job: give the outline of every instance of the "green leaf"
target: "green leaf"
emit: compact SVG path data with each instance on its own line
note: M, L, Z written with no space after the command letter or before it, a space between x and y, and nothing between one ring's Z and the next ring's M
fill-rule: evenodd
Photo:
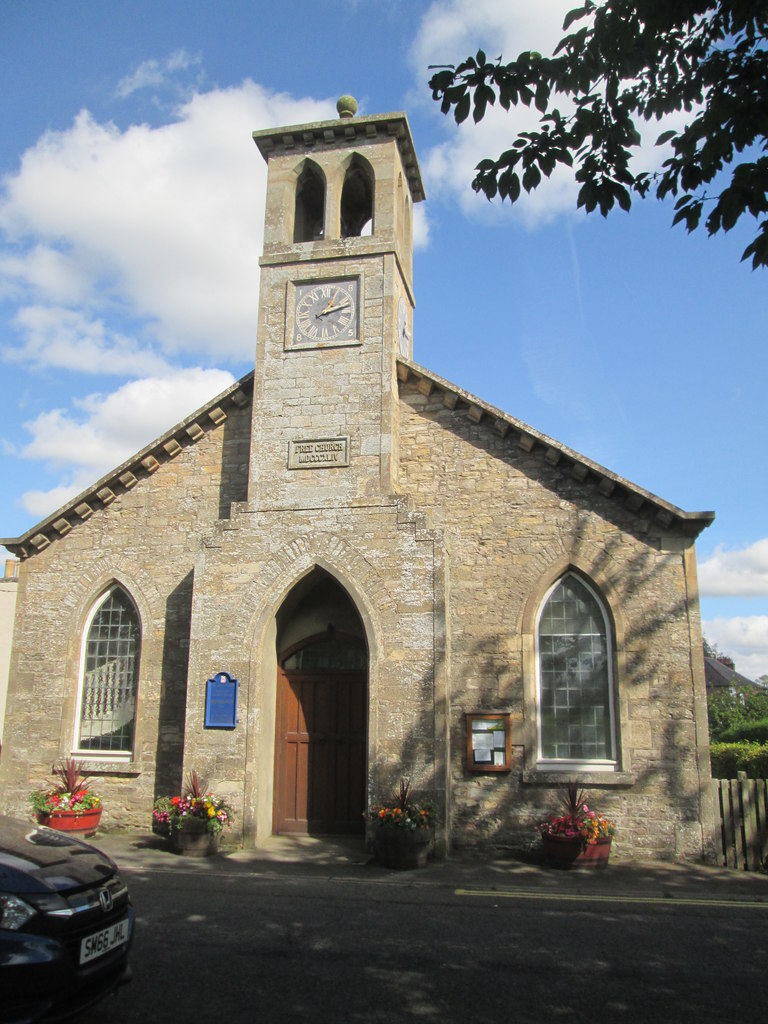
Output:
M550 92L548 84L544 81L540 80L537 85L535 96L535 105L538 110L543 113L546 112L548 104Z
M541 173L539 169L536 165L530 165L525 171L523 175L522 184L526 191L530 192L536 188L541 182Z
M470 110L470 96L468 92L465 93L456 105L454 114L456 123L459 124L463 122L468 117Z
M519 176L509 167L499 178L498 186L499 188L499 194L504 198L508 198L512 204L518 199L521 193L521 186Z
M673 138L677 136L677 131L673 130L669 130L662 133L657 139L655 145L657 146L661 146L667 143Z
M625 211L629 211L631 207L631 197L629 191L625 188L620 186L615 189L615 197L621 209Z
M565 17L562 28L566 32L574 22L585 16L590 12L594 5L587 3L585 3L583 7L574 9L568 12Z

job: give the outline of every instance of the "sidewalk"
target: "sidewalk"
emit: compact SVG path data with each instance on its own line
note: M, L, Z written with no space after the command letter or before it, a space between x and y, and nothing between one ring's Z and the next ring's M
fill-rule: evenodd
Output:
M727 902L749 903L768 911L768 874L692 864L640 861L612 861L606 870L557 870L511 858L482 860L465 854L430 863L422 870L399 872L379 867L363 849L361 839L273 836L260 849L228 850L209 858L182 857L172 853L161 839L149 833L107 833L89 841L112 857L127 874L153 872L192 872L243 873L273 877L296 877L373 882L409 886L434 886L461 890L468 895L485 893L531 897L600 898L618 901Z

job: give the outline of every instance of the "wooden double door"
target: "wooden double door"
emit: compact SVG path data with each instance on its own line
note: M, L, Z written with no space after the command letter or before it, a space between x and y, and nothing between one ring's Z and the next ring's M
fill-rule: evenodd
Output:
M366 788L367 674L366 670L328 669L307 671L283 667L278 670L274 807L274 833L313 834L355 834L363 832Z

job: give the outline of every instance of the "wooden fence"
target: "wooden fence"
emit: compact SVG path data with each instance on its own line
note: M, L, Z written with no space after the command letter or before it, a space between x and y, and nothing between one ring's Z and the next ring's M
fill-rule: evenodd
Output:
M745 772L738 772L735 780L713 780L713 791L717 816L718 808L720 817L719 839L720 845L718 852L723 866L748 870L759 870L768 857L768 780L748 779Z

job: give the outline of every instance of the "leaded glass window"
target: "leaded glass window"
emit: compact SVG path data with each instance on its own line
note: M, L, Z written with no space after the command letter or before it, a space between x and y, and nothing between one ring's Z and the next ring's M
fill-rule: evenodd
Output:
M339 670L347 671L354 670L364 670L366 666L366 654L363 644L352 642L346 637L333 636L318 642L312 643L297 650L284 661L283 668L287 671L300 671L309 672Z
M541 613L538 630L540 755L542 760L565 761L612 761L615 757L613 724L610 638L603 609L593 592L573 574L567 574L552 590Z
M141 633L138 612L127 594L118 586L107 592L92 616L85 641L84 662L78 733L78 749L108 753L131 753L133 748Z

